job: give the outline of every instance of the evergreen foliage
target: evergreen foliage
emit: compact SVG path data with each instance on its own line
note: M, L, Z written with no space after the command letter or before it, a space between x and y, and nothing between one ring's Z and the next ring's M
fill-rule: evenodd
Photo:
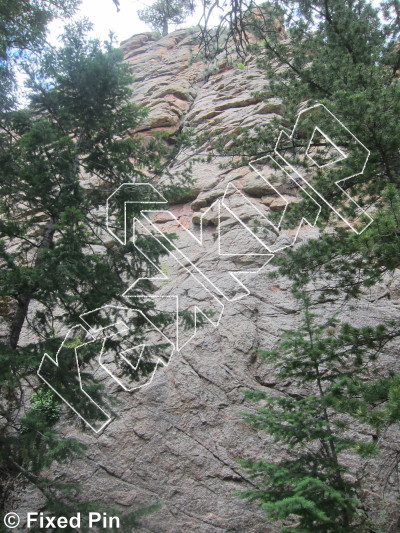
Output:
M379 463L379 451L387 436L386 429L399 422L399 370L395 365L388 371L380 361L388 343L399 337L398 326L390 324L359 329L343 322L329 335L329 323L313 316L311 309L322 317L328 303L338 299L346 306L357 306L357 299L381 292L371 302L390 297L392 277L400 263L399 234L400 92L399 3L395 1L377 3L343 0L273 1L263 6L263 16L254 16L252 29L259 41L250 47L266 75L266 89L261 94L267 101L272 95L283 100L283 116L258 129L256 135L243 129L241 135L221 136L214 145L221 153L228 144L230 155L241 155L240 165L272 152L280 130L291 131L300 108L322 102L372 152L362 176L340 183L348 194L370 211L374 221L360 236L340 226L333 211L321 202L320 235L282 253L271 264L278 266L273 276L288 276L296 296L310 294L310 299L302 297L299 309L305 316L302 327L284 335L276 349L263 355L275 361L279 384L289 379L292 383L287 396L272 397L265 391L247 392L247 398L264 402L257 415L248 415L247 419L258 428L265 429L287 452L284 459L275 462L246 459L241 462L256 478L260 490L245 491L241 496L260 501L269 518L280 522L284 531L308 532L315 531L381 531L374 521L378 511L365 497L368 482L353 479L348 459L359 454L367 466L374 456ZM334 206L338 195L336 181L357 171L359 160L344 159L341 168L318 169L312 173L312 185ZM293 228L302 217L313 209L313 202L298 188L302 201L293 205L284 222ZM294 155L295 166L307 172L310 167L300 155L308 139L299 137L289 148ZM366 429L358 437L348 431L352 426ZM398 467L398 455L392 458L394 472ZM355 215L352 206L347 205L349 216ZM385 532L391 527L386 516ZM386 284L387 290L380 291L378 287Z
M28 52L32 53L40 51L44 44L47 26L52 19L62 17L68 18L74 13L81 0L0 0L0 112L11 107L14 103L15 75L15 64Z
M108 196L125 182L145 183L163 173L171 155L179 144L169 147L162 136L144 137L132 133L146 115L146 110L130 102L132 73L112 41L103 43L86 37L91 25L87 22L80 22L67 27L61 48L45 47L40 55L24 63L31 94L28 108L3 112L0 135L0 193L1 197L0 290L2 337L0 344L0 418L1 422L0 453L2 485L1 501L5 503L18 477L33 485L44 494L47 512L66 516L78 512L99 511L99 505L87 501L79 495L79 487L52 481L45 472L55 463L60 463L85 455L85 446L75 439L62 436L53 425L58 418L68 416L68 410L35 375L44 353L56 354L65 334L65 328L76 324L81 314L111 303L152 313L152 320L161 325L168 322L169 317L153 314L151 305L138 297L125 299L122 295L134 279L148 275L152 268L135 250L132 241L125 246L117 246L105 230L104 207ZM75 402L79 386L74 360L61 361L57 378ZM110 402L89 372L81 371L84 388L100 406ZM100 340L79 353L81 368L91 363L101 348ZM140 514L159 508L154 506L123 516L124 530L130 531L136 524ZM150 239L146 244L147 256L156 264L163 249ZM154 363L144 359L130 378L136 379L154 370ZM114 223L123 229L123 203L132 199L132 189L119 197L120 209ZM145 201L151 210L152 197L141 187L134 200ZM143 318L130 325L139 337L143 327ZM90 323L101 327L107 318L93 315ZM77 336L67 346L72 349L86 340ZM134 204L129 216L140 215L140 204ZM167 197L173 197L180 186L165 189ZM111 347L117 354L119 345L116 340Z
M144 22L152 27L155 31L161 31L163 36L167 35L169 23L176 24L180 24L184 22L187 17L194 12L195 5L193 0L156 0L156 2L148 7L138 11L139 18Z
M264 391L246 391L246 398L261 403L254 414L248 414L244 417L255 427L266 431L279 446L283 459L276 461L241 459L240 463L256 481L258 488L238 493L241 497L259 501L268 518L281 523L283 532L342 532L373 531L364 500L363 487L351 470L351 464L365 462L379 452L379 433L390 424L398 420L398 394L399 374L381 372L379 377L374 377L374 369L379 368L379 354L387 343L399 334L398 324L388 324L384 326L357 328L345 323L340 325L336 319L325 320L310 311L310 298L302 293L299 298L304 314L302 324L297 330L285 332L277 346L269 351L260 351L260 358L274 364L274 372L280 393L272 395ZM362 430L356 431L357 424Z

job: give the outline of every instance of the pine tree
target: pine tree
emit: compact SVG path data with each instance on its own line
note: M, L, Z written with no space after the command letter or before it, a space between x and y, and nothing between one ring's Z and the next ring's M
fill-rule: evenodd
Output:
M320 235L280 254L271 264L278 267L277 274L290 278L295 293L306 291L312 295L313 310L320 308L319 314L323 314L324 304L339 297L345 306L357 306L357 299L363 297L372 289L379 293L375 299L390 298L390 286L383 292L378 290L378 284L386 284L400 264L399 222L400 218L399 168L400 133L398 120L400 100L399 86L400 46L399 4L396 0L378 3L342 0L306 1L283 1L262 5L264 16L253 17L252 30L259 41L250 47L266 77L265 91L257 94L268 99L272 95L282 99L283 116L254 131L220 137L215 146L221 153L228 144L230 155L242 155L239 166L272 152L278 133L291 131L300 109L317 103L324 104L371 152L366 169L358 177L341 183L346 192L365 208L369 208L374 222L360 235L339 226L336 214L321 200ZM247 460L242 463L259 479L260 491L248 491L243 495L260 500L269 517L289 520L288 531L376 531L369 520L374 511L363 499L363 490L371 487L350 483L342 453L362 452L368 464L368 453L378 453L385 428L399 421L399 373L394 364L390 374L382 368L378 355L384 353L386 341L398 338L399 332L393 325L385 324L369 329L356 329L344 323L332 338L325 334L321 321L315 323L306 301L303 307L306 320L300 329L287 334L274 352L267 356L280 358L279 380L294 378L290 392L301 397L272 398L265 392L248 393L248 397L266 402L259 415L247 417L258 427L266 429L288 452L284 461ZM291 159L300 172L312 180L313 187L333 206L339 195L335 181L358 172L359 156L343 160L339 168L312 169L303 156L311 122L304 124L303 135L280 147ZM298 188L302 201L292 206L285 220L286 227L294 227L301 218L313 210L313 202ZM341 423L355 424L357 420L369 427L375 441L366 443L344 438L346 427ZM362 360L369 367L373 353L377 359L373 364L377 379L365 375ZM312 369L316 357L323 370L322 388L318 388L319 376ZM341 358L348 348L353 366L349 369ZM348 204L343 206L349 218L355 216L354 205ZM398 456L393 456L393 469L398 468ZM276 19L282 20L282 28L277 28ZM319 150L317 141L311 148Z
M63 17L67 18L73 15L77 8L80 0L12 0L14 1L1 0L0 7L0 112L11 107L15 104L15 96L14 91L16 87L15 67L27 53L40 52L45 43L46 31L49 22L55 18Z
M76 498L77 487L55 483L42 474L55 461L62 462L84 453L85 446L77 440L63 438L51 427L55 420L66 414L57 397L34 377L44 353L55 354L63 340L65 328L78 322L81 314L111 303L151 313L151 305L138 298L125 298L121 295L133 279L146 276L151 268L135 251L133 243L118 247L106 240L104 208L108 196L125 182L147 183L150 176L160 175L168 161L170 149L161 137L146 138L130 134L145 116L146 110L130 102L132 75L120 52L112 42L103 43L85 37L91 25L81 22L69 27L63 37L63 46L59 49L48 48L35 62L32 58L25 68L29 77L30 103L27 108L4 113L0 138L1 150L0 157L1 231L0 254L1 269L0 290L2 337L0 345L1 431L1 468L4 492L1 497L4 504L16 478L20 476L44 493L47 512L64 514L93 509L94 504ZM79 389L74 362L66 361L56 377L74 402ZM101 389L87 372L81 374L87 389L100 406L107 402ZM102 347L99 340L80 353L82 367L91 363ZM144 359L130 377L135 379L154 370L154 362ZM148 243L147 256L156 263L162 251L161 247ZM136 200L145 201L150 209L152 198L144 187L142 193L136 192ZM124 518L128 531L136 522L138 514L132 513ZM92 325L106 325L106 317L92 314ZM137 318L132 326L140 337L144 322ZM129 191L118 199L122 205L133 197ZM123 211L122 207L114 223L123 227ZM140 215L140 204L132 207L131 216ZM165 324L169 319L160 315L151 319ZM70 340L70 348L84 340L78 337ZM170 187L165 192L171 196L177 187ZM112 347L116 354L119 345L116 340Z
M261 404L253 414L246 414L246 420L256 428L266 431L279 446L282 459L273 461L246 459L239 460L241 464L255 480L258 488L239 492L240 497L259 501L268 519L280 522L283 532L324 532L328 533L370 531L371 525L361 483L356 479L350 465L373 457L379 452L377 435L389 422L393 409L393 399L398 396L399 376L388 373L374 379L372 365L379 368L378 355L389 341L399 334L397 325L357 328L347 324L339 324L335 318L327 320L312 314L310 297L303 294L297 295L304 313L302 324L297 330L284 332L279 344L271 351L260 351L260 358L273 364L279 394L271 394L265 391L246 391L246 398ZM354 428L362 421L364 430L354 436ZM397 403L395 419L398 413Z
M157 0L154 4L142 10L138 11L139 18L144 22L152 27L157 31L161 31L163 36L167 35L169 23L176 24L181 24L188 16L194 12L195 6L193 0Z

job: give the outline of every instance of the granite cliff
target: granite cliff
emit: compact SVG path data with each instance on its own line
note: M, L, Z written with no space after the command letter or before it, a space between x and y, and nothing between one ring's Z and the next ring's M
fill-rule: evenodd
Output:
M248 280L249 295L237 301L226 303L218 328L208 325L200 329L195 337L172 361L168 367L158 372L150 385L131 394L125 393L111 384L110 389L120 401L119 418L112 422L102 434L82 433L75 417L70 415L70 426L62 425L59 431L81 438L88 446L86 457L68 466L56 467L53 473L57 479L77 481L83 488L85 497L126 510L157 502L163 503L162 510L143 519L142 531L155 533L222 532L252 533L273 532L274 528L265 521L259 508L237 498L232 492L248 487L252 483L236 462L239 457L279 457L280 451L262 431L258 432L243 422L242 413L253 408L244 401L242 389L268 387L273 394L280 387L269 375L269 368L256 360L255 353L258 347L270 348L278 338L282 329L294 328L299 319L297 304L290 295L288 282L282 279L271 281L262 273ZM121 44L127 61L135 71L134 101L149 107L149 115L139 131L144 135L160 130L171 134L190 128L194 133L232 131L242 126L251 127L264 124L281 112L280 100L274 97L264 100L252 94L266 85L263 74L251 57L236 67L222 58L211 68L198 59L196 41L188 30L180 30L155 41L150 33L137 35ZM220 164L230 160L226 158L213 158L210 162L196 161L193 166L194 183L191 193L169 208L175 218L161 216L154 221L160 228L179 232L180 226L195 230L205 212L204 237L210 245L215 242L218 220L210 207L216 199L223 196L229 183L235 186L256 206L266 212L282 210L285 204L272 190L268 189L249 167L221 168ZM361 300L356 314L350 308L341 315L351 319L353 324L374 323L398 313L400 286L397 278L390 279L391 300L379 299L372 304L370 294ZM246 236L226 217L220 221L225 237L245 254L248 250ZM183 231L180 246L194 254L197 263L210 272L215 266L215 255L196 250ZM22 511L42 506L40 496L26 488L15 499L14 508ZM195 152L187 149L179 153L170 168L170 173L179 172L190 158L207 155L207 145ZM234 194L230 200L240 212L241 219L250 223L253 215L251 204L236 205ZM317 233L313 228L306 228L300 234L299 241ZM277 243L278 236L272 230L269 237L271 244ZM292 191L283 189L282 193L290 198ZM334 301L326 312L336 309ZM387 364L393 359L389 349Z

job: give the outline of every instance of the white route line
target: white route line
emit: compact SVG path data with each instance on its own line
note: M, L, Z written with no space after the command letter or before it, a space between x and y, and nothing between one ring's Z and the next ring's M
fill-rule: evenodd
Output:
M291 134L287 135L284 131L281 131L274 149L274 153L283 160L285 164L289 166L292 172L293 172L310 187L313 191L333 212L357 234L360 235L373 221L372 217L364 210L357 203L339 184L361 174L363 174L370 156L370 151L365 146L338 118L322 104L316 104L299 112ZM355 227L344 217L340 214L334 206L320 194L318 190L316 189L279 153L278 148L282 138L284 135L291 141L294 137L302 116L306 113L318 108L322 109L328 113L332 119L336 121L366 153L363 165L360 171L350 175L335 182L335 184L342 192L356 207L360 212L360 216L364 215L370 220L360 231ZM340 161L349 157L349 154L346 154L336 146L336 145L320 128L316 127L309 142L306 154L313 162L317 164L308 154L311 141L316 129L336 148L343 157L322 166L316 165L320 168L333 165Z
M99 428L94 427L80 412L76 410L74 406L60 394L46 378L46 377L41 374L42 366L46 360L50 360L55 366L59 367L58 356L73 331L79 329L84 331L86 335L90 335L88 331L84 329L82 325L76 325L68 331L54 359L46 353L44 355L37 371L37 375L62 399L64 403L70 407L95 433L98 433L106 427L111 422L111 418L85 391L82 384L79 361L77 351L78 348L94 342L83 343L74 348L75 358L79 382L80 390L88 399L94 405L102 412L106 420Z
M251 293L239 278L258 274L270 261L276 252L294 245L304 222L312 226L316 223L323 207L309 194L302 184L306 184L330 209L356 233L360 234L374 221L339 184L363 173L371 152L359 141L341 121L322 104L317 104L299 112L291 134L281 131L274 149L276 159L269 155L250 162L249 165L286 205L276 226L260 209L233 184L228 184L222 197L218 199L202 214L200 222L200 238L181 224L174 214L168 211L141 210L141 218L146 221L153 233L137 219L133 220L133 242L136 248L156 270L158 274L150 278L139 278L122 294L127 297L140 281L167 281L172 278L161 270L136 243L137 230L139 229L152 236L183 269L191 277L202 286L208 298L221 308L217 320L212 320L198 305L194 303L194 334L181 345L179 337L179 324L180 298L176 295L143 295L155 302L159 299L175 299L175 343L168 337L139 309L107 305L79 316L89 329L81 325L76 325L68 331L54 359L45 352L37 372L38 376L96 433L102 431L112 419L83 389L77 349L95 341L95 335L104 335L108 329L122 324L128 332L129 326L122 321L116 322L104 328L94 329L85 320L85 316L96 311L115 309L139 313L172 349L167 363L158 358L151 376L144 384L129 388L103 363L102 359L107 339L116 336L119 332L104 336L102 348L98 357L98 364L126 391L130 392L148 385L152 382L158 366L168 366L174 353L178 352L194 338L197 332L197 316L200 312L214 327L218 326L223 315L225 305L216 297L215 292L230 302L236 301ZM360 231L342 216L298 171L279 151L279 146L283 138L293 140L301 120L305 113L317 108L324 109L366 153L365 159L361 171L334 182L343 193L369 220L368 224ZM246 293L230 297L219 287L184 253L169 239L170 250L162 243L166 236L149 217L155 213L166 212L180 229L188 234L202 248L204 244L203 235L203 224L206 216L211 209L218 209L217 237L217 256L264 256L267 260L259 269L247 271L229 271L230 275ZM270 161L298 185L309 198L316 204L317 213L313 222L303 217L299 224L292 243L276 248L267 245L230 207L227 198L232 192L250 206L269 225L277 232L279 232L289 204L288 200L268 181L256 167L256 163ZM44 362L49 360L59 368L59 355L73 332L79 329L93 339L74 348L80 391L93 403L106 419L98 429L73 407L41 373ZM154 205L168 203L164 196L150 183L123 183L106 200L106 221L108 232L122 245L126 245L128 238L127 208L129 204ZM265 252L251 253L223 253L221 249L221 208L228 211L240 227L248 231ZM319 169L334 165L350 156L339 148L321 128L315 126L307 147L305 154ZM149 192L154 196L155 200L129 200L124 202L123 223L123 235L121 239L114 231L109 217L112 201L123 188L131 188L141 192ZM310 154L310 146L317 131L335 148L340 157L321 166ZM141 343L118 354L132 370L137 370L147 344ZM136 349L139 353L136 365L132 364L126 356ZM287 172L283 165L289 167L291 173Z

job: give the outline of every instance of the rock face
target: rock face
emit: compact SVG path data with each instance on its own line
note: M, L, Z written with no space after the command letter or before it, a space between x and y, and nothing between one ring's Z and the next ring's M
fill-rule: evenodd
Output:
M59 429L67 435L79 437L88 444L87 457L70 465L54 468L54 476L59 479L76 481L82 486L85 498L128 510L154 503L162 503L162 510L144 518L141 531L158 533L221 532L254 533L275 532L274 528L264 520L262 510L236 497L233 492L251 487L252 482L236 462L239 457L278 458L281 452L265 433L256 431L243 421L242 413L255 408L245 402L242 389L268 388L273 392L277 386L266 367L255 358L257 347L270 348L279 338L281 330L295 327L299 320L297 305L290 295L288 282L284 280L272 281L262 273L248 280L249 295L237 301L225 302L223 315L217 328L207 325L199 329L194 339L176 355L167 368L157 372L151 384L133 393L125 393L109 380L104 383L120 402L116 409L119 415L99 436L82 429L75 416L70 415L70 426L63 425ZM179 30L157 41L148 34L137 35L122 44L126 59L133 66L136 76L134 87L136 102L149 107L149 115L141 130L144 135L156 130L174 133L183 128L191 128L196 132L234 131L241 126L263 125L282 109L279 100L273 97L264 102L252 93L264 87L265 79L251 58L238 68L222 61L212 70L196 57L197 49L193 36L186 30ZM179 243L204 269L215 270L215 255L209 252L217 237L218 221L226 241L243 254L237 266L252 265L253 258L244 256L251 246L247 234L226 216L219 219L209 208L232 185L229 205L240 212L240 217L250 225L254 217L254 206L266 213L283 210L284 203L273 189L267 187L249 167L232 170L221 169L219 163L227 160L220 158L209 163L195 162L193 169L194 184L192 198L169 208L182 227L195 231L205 212L203 228L207 245L206 253L197 249L182 229ZM355 314L349 309L347 316L355 324L373 323L398 314L398 300L378 299L372 306L366 298ZM27 490L16 496L14 510L40 508L40 498ZM205 145L198 154L180 152L170 172L178 171L189 157L208 153ZM163 229L177 229L176 220L160 213L153 222ZM271 230L265 237L272 246L277 243L277 235ZM315 235L316 230L310 228L302 231L299 240ZM238 205L237 189L252 203ZM200 292L197 301L207 307ZM393 291L400 283L393 280ZM336 309L333 302L327 312Z

